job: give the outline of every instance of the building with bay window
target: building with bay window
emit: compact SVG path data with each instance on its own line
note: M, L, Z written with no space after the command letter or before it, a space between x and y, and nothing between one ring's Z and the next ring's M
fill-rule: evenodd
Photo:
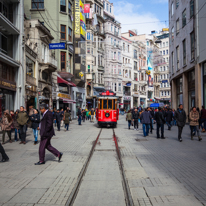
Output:
M15 0L11 1L1 0L0 3L0 119L2 115L2 112L6 109L10 110L14 110L19 109L19 107L25 105L25 94L24 81L23 58L23 51L24 47L23 42L23 25L24 21L23 0Z

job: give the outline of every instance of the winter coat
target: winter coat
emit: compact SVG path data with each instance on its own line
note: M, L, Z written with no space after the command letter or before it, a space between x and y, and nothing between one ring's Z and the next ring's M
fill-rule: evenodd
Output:
M17 114L14 114L13 119L13 127L16 129L20 129L19 126L19 125L17 121Z
M184 127L186 123L186 114L184 110L181 110L180 112L179 108L175 113L175 118L177 122L177 126L182 127Z
M197 111L195 112L191 111L189 116L190 122L190 126L198 126L199 124L199 112ZM196 122L195 120L196 118Z
M167 111L165 115L166 119L166 122L171 122L173 118L173 112L171 111Z
M27 112L23 111L23 112L20 111L17 116L17 120L18 124L22 126L27 124L27 123L29 119Z
M131 113L127 113L126 118L127 121L131 121L132 119L132 113L130 112Z
M34 114L30 116L30 119L32 123L31 126L32 129L37 129L39 127L40 121L40 115L38 114Z
M58 112L60 113L57 112L55 116L56 121L59 122L62 120L62 113Z
M153 119L154 117L154 111L152 111L154 110L150 111L150 113Z
M65 112L64 117L64 124L69 124L70 122L71 114L69 112Z
M201 112L201 119L206 119L206 109L202 109Z
M86 115L86 111L85 110L82 114L82 115L85 119Z
M64 111L62 111L60 112L61 116L61 120L62 120L64 115Z
M89 111L86 111L86 117L90 116L89 115Z
M77 113L77 116L81 116L82 114L81 110L79 109Z
M139 119L139 112L137 111L138 112L134 112L132 115L132 119L136 119L135 120Z
M10 131L11 129L12 121L11 119L10 123L7 117L8 116L3 115L2 119L0 124L1 126L2 131ZM7 110L3 112L9 114L9 111Z
M158 111L159 112L156 112L154 117L158 125L159 124L165 124L165 120L162 112Z
M151 122L152 117L150 113L146 111L145 111L141 114L140 119L141 123L144 124L150 124Z

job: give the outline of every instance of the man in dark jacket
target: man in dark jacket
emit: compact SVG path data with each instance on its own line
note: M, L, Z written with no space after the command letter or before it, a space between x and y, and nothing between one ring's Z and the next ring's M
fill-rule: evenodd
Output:
M0 152L2 156L2 158L1 162L4 162L9 161L9 158L5 152L5 151L2 145L1 144L0 142Z
M43 116L42 118L39 126L41 138L39 150L39 162L35 163L35 165L40 165L45 164L45 149L46 149L59 158L58 159L59 163L62 157L63 153L61 153L51 145L51 138L55 135L53 125L53 116L52 112L49 111L46 104L44 104L40 106L41 114L42 112Z
M138 125L139 113L137 109L135 109L132 115L132 117L134 124L134 130L138 130Z
M40 115L38 111L39 110L34 109L33 112L35 113L30 116L31 124L31 128L33 129L34 139L35 139L34 144L35 146L38 142L38 132L37 128L39 127L40 119Z
M55 114L55 118L57 125L58 131L60 131L60 125L62 118L62 112L61 114L59 109L58 108L56 115Z
M161 129L161 138L163 139L165 139L164 134L164 126L165 120L162 112L162 108L160 108L159 107L158 112L156 112L154 117L156 121L157 125L157 139L159 139L160 137L159 132L160 127Z
M81 125L82 115L82 113L81 108L79 108L77 113L78 119L78 124Z
M148 108L148 110L152 117L150 124L150 133L152 134L153 127L154 113L153 109L152 108Z
M201 115L200 114L201 118L200 120L201 124L204 123L204 127L202 131L203 132L205 132L206 130L206 110L204 106L202 106Z
M181 137L183 129L184 125L185 127L186 121L186 114L184 110L183 109L183 105L181 104L180 103L179 107L175 113L175 118L177 122L178 130L178 138L181 143L182 141L182 137Z
M144 112L141 113L140 120L142 124L143 128L143 132L144 136L145 137L149 135L149 126L152 118L151 114L146 110L148 109L145 109Z
M28 115L26 111L24 111L24 107L22 105L20 108L20 111L17 116L17 123L19 124L20 132L21 141L20 144L26 144L26 134L27 124L29 119Z
M173 119L173 113L171 109L167 109L169 110L165 113L166 121L167 126L168 124L168 130L171 130L172 125L171 124L171 123Z

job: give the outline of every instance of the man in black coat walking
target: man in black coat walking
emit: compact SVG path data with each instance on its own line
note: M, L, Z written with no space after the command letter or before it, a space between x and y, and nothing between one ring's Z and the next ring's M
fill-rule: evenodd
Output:
M51 145L51 138L55 135L53 125L53 115L51 111L49 111L46 104L44 104L40 106L41 114L42 112L43 116L42 118L39 126L41 138L39 150L39 162L35 163L35 165L40 165L45 164L45 149L46 149L59 158L58 159L59 163L62 157L63 153L61 153Z
M2 145L1 144L0 142L0 152L2 156L2 158L1 162L4 162L9 161L9 158L5 152L5 151Z
M58 131L60 131L60 126L62 118L63 118L62 113L61 114L59 109L58 108L56 115L55 114L55 118L57 125Z
M150 125L150 133L152 134L153 127L154 113L153 109L152 108L148 108L148 110L152 117Z
M139 114L138 110L136 109L135 109L132 115L132 117L134 124L134 130L138 130L138 120L140 115Z
M167 126L168 124L168 130L171 130L172 125L171 124L171 123L173 119L173 113L171 109L167 109L169 110L165 113L166 121Z
M160 137L159 132L160 127L161 129L161 139L165 139L164 134L164 128L165 120L162 112L162 108L160 108L159 107L158 112L156 112L154 117L156 121L157 125L157 136L158 140Z
M181 104L180 103L179 107L175 113L175 118L177 122L178 130L178 138L181 143L182 141L182 136L181 138L182 134L183 128L185 126L186 122L186 114L184 110L183 109L183 105Z

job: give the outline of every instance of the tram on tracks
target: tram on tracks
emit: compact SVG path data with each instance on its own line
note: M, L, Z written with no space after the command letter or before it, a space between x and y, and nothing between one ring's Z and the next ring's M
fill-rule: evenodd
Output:
M98 122L99 127L104 126L116 127L117 123L117 122L119 119L119 97L117 97L115 93L108 91L98 94L100 95L97 98L97 103L96 118Z

